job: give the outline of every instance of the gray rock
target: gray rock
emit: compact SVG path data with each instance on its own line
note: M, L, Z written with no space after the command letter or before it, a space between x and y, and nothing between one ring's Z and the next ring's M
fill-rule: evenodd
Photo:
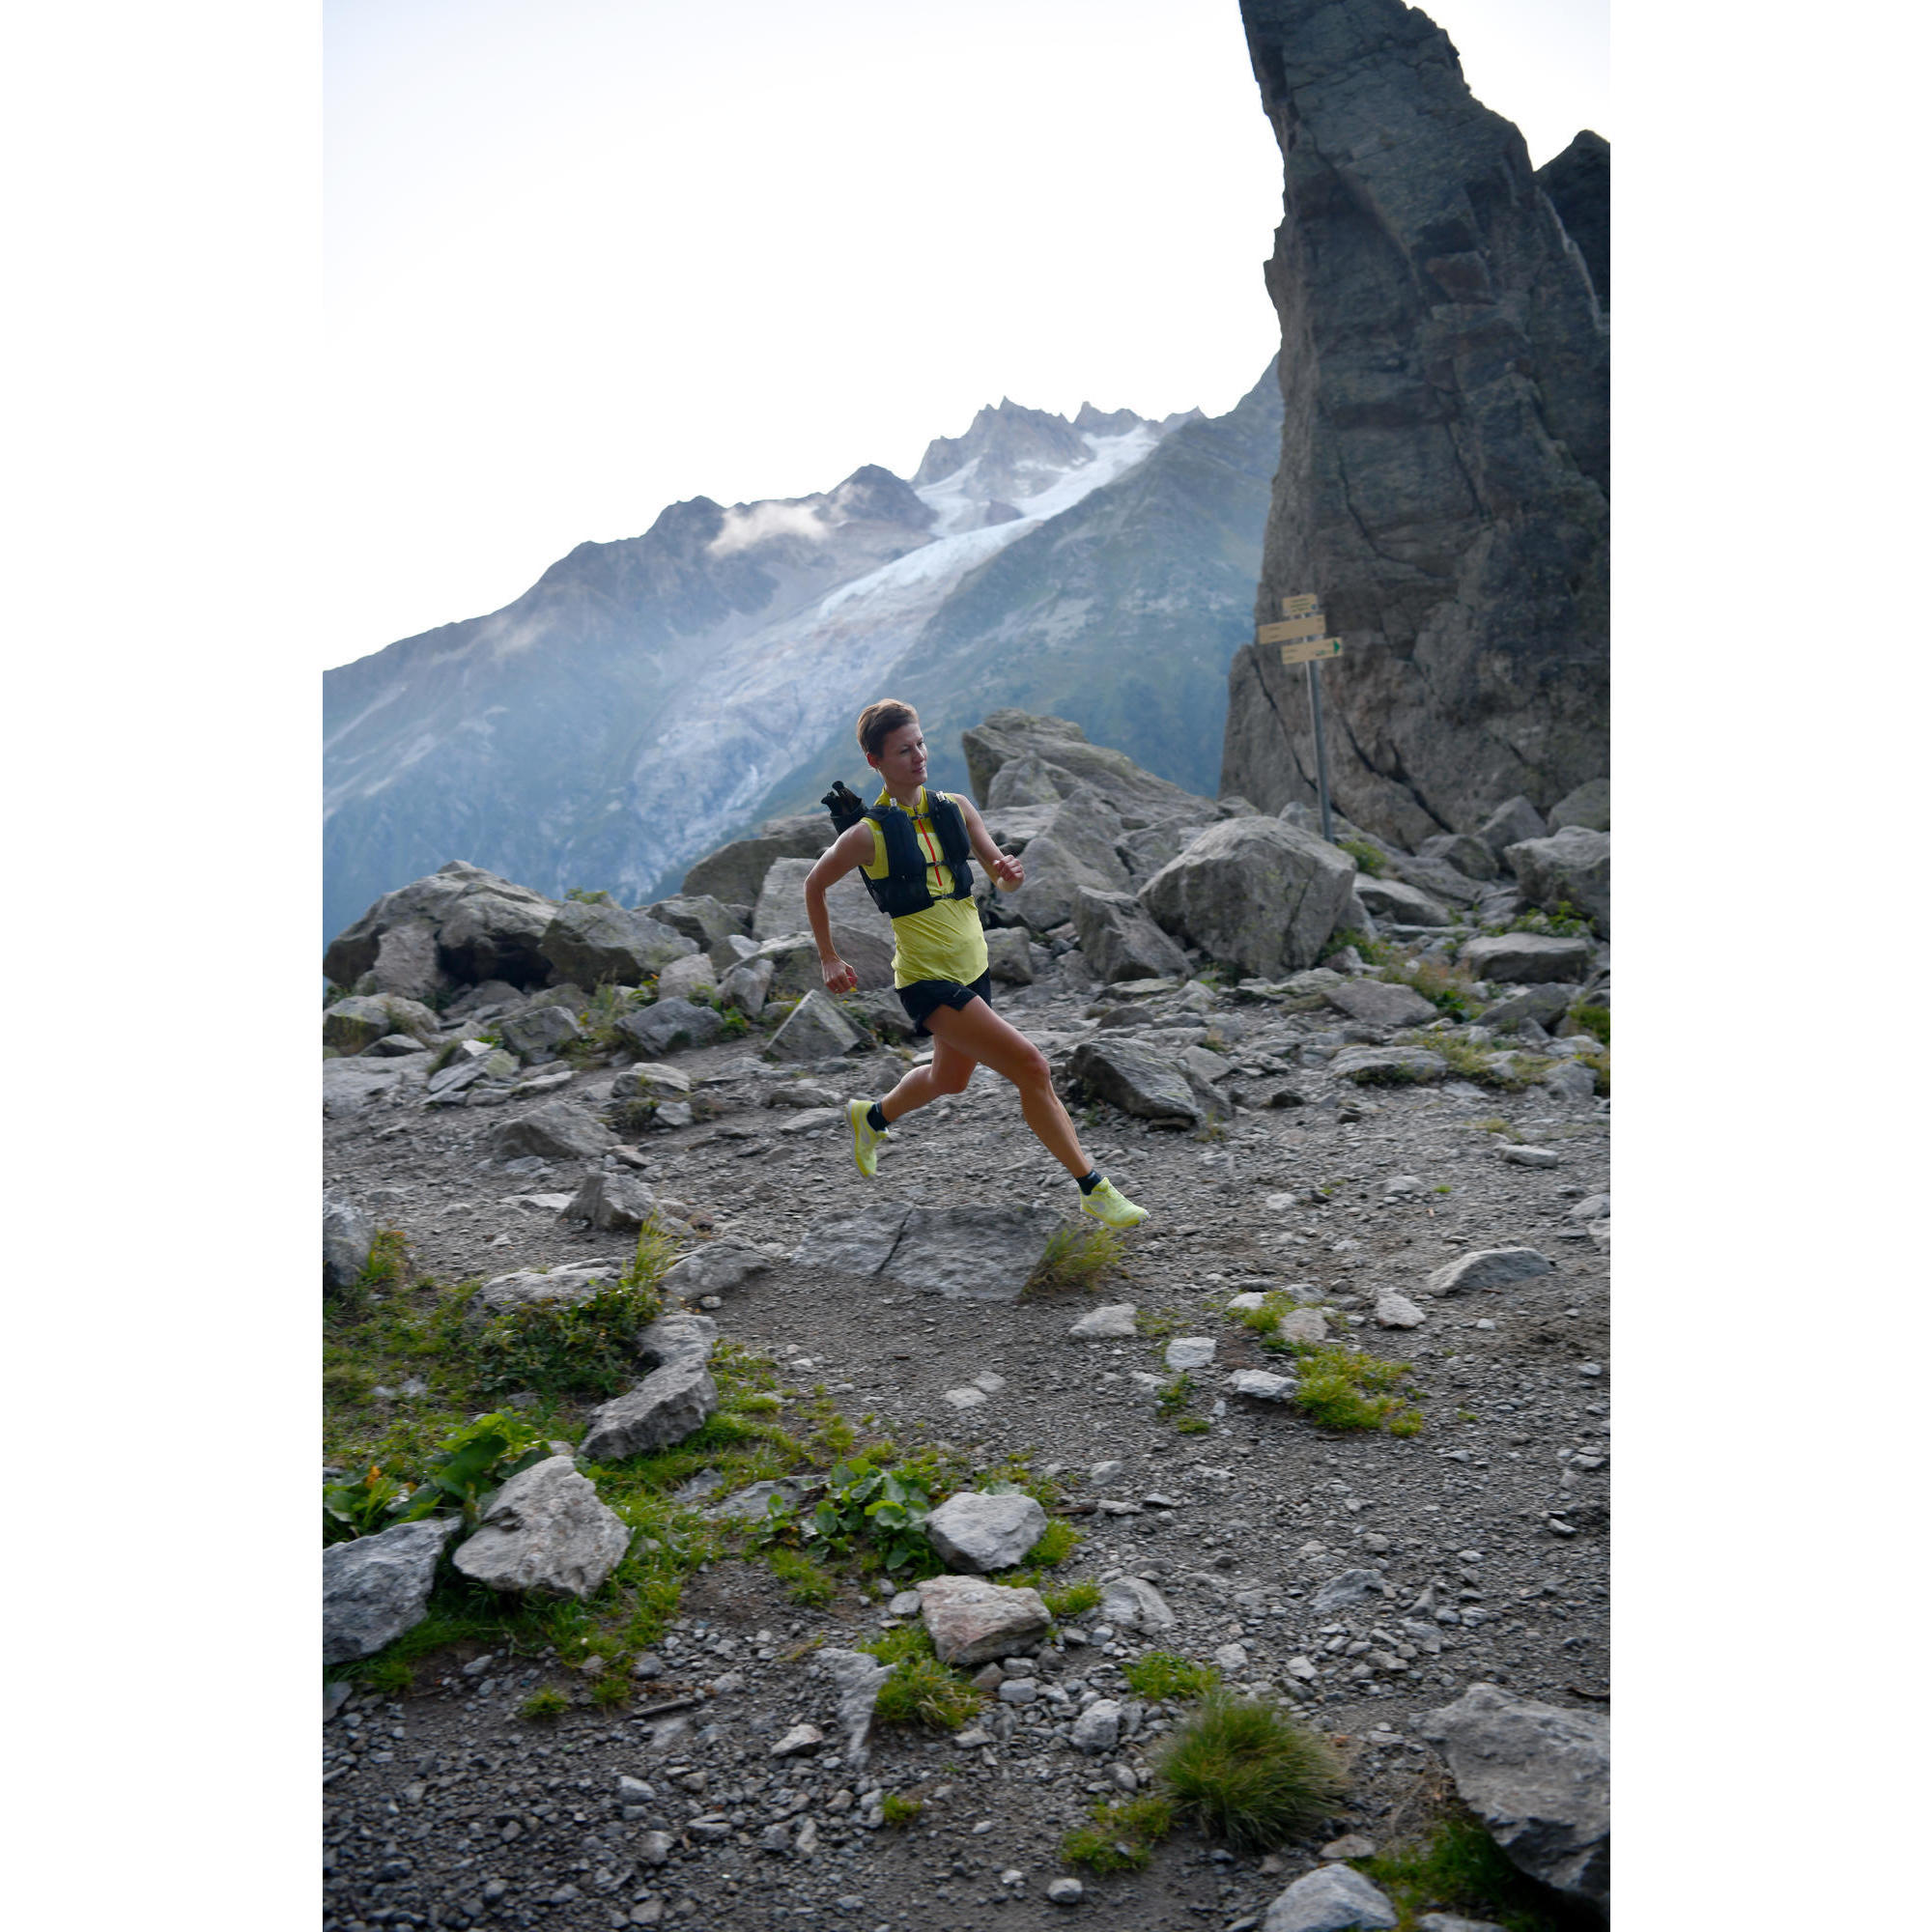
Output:
M1454 914L1436 898L1398 878L1377 877L1361 874L1354 881L1354 895L1373 917L1394 923L1423 926L1448 926L1454 923Z
M1439 902L1455 907L1467 907L1477 903L1483 886L1456 867L1440 860L1394 852L1388 863L1401 881Z
M683 876L682 897L709 895L726 904L755 905L772 865L782 859L814 860L837 837L828 814L821 811L774 823L756 837L731 841L694 864Z
M1070 1742L1074 1749L1093 1755L1099 1755L1115 1749L1119 1741L1122 1715L1121 1703L1102 1697L1079 1715L1072 1727Z
M1385 1048L1346 1048L1336 1056L1329 1068L1336 1078L1364 1086L1396 1086L1433 1083L1443 1078L1448 1070L1447 1063L1438 1055L1419 1047L1397 1046Z
M815 1751L824 1741L824 1734L816 1725L802 1723L792 1727L775 1744L769 1747L769 1756L781 1759Z
M840 1210L813 1222L792 1257L793 1265L863 1276L876 1275L891 1258L911 1210L906 1203L881 1202L852 1210Z
M1387 1582L1378 1571L1356 1568L1346 1571L1321 1585L1311 1603L1310 1609L1314 1618L1325 1620L1344 1610L1352 1609L1387 1593Z
M1586 1196L1568 1211L1566 1218L1572 1222L1586 1223L1609 1217L1611 1210L1611 1195L1607 1193L1597 1193Z
M922 1617L941 1662L956 1666L1033 1651L1051 1629L1051 1616L1037 1590L993 1584L979 1577L944 1576L921 1583Z
M1552 835L1567 827L1576 827L1607 835L1611 828L1610 800L1610 781L1606 777L1588 781L1574 789L1550 809L1547 818Z
M1093 1309L1076 1321L1068 1330L1069 1336L1083 1340L1130 1339L1137 1331L1137 1310L1135 1304L1116 1304Z
M748 1018L755 1019L761 1015L774 977L775 963L771 957L758 957L744 961L724 972L719 982L718 995L720 1004L745 1013Z
M1000 764L987 788L983 804L988 809L1058 804L1079 781L1063 768L1054 767L1037 755L1026 753Z
M1246 1369L1233 1372L1222 1384L1227 1393L1254 1400L1283 1402L1293 1399L1298 1387L1298 1378L1257 1369Z
M795 1511L803 1500L822 1492L825 1485L789 1477L754 1482L703 1513L709 1520L762 1523L769 1519L771 1500L776 1496L787 1511Z
M1542 984L1584 980L1589 974L1592 950L1588 939L1517 932L1471 938L1460 950L1459 962L1476 979L1504 983Z
M1327 1322L1319 1308L1311 1307L1293 1309L1282 1317L1276 1325L1276 1333L1283 1341L1319 1344L1328 1340Z
M714 1009L674 996L658 1000L655 1004L624 1014L616 1023L617 1030L635 1052L645 1057L660 1057L673 1052L707 1045L722 1036L724 1027L722 1017Z
M503 1021L500 1030L504 1045L529 1064L541 1064L555 1059L562 1047L584 1037L573 1014L562 1006L551 1004L529 1009Z
M438 1561L444 1547L460 1525L451 1518L396 1524L376 1534L327 1547L323 1555L324 1663L332 1664L370 1656L424 1619Z
M1092 970L1104 984L1159 977L1184 978L1188 970L1186 957L1180 947L1153 922L1138 899L1125 892L1102 892L1082 888L1076 896L1072 916L1080 947Z
M1565 903L1591 921L1599 934L1607 937L1610 931L1610 842L1608 835L1572 825L1544 839L1526 841L1510 847L1503 856L1515 872L1522 895L1533 904L1552 913Z
M405 1035L396 1034L384 1036L364 1050L367 1055L380 1058L403 1057L428 1052L424 1042Z
M395 995L351 996L326 1008L323 1018L323 1044L345 1056L356 1055L384 1037L401 1034L429 1044L439 1038L437 1017L427 1007Z
M344 1290L355 1284L367 1264L378 1230L374 1217L346 1202L325 1195L323 1207L323 1278L325 1290Z
M995 982L1013 984L1031 984L1034 980L1030 943L1026 929L1019 927L1001 927L987 930L984 935L987 951L989 974Z
M681 1069L666 1065L645 1063L635 1065L618 1072L611 1084L611 1097L616 1100L638 1097L646 1097L662 1101L689 1099L694 1090L693 1078Z
M1523 1145L1503 1143L1498 1150L1500 1157L1507 1164L1543 1169L1553 1168L1561 1164L1561 1155L1555 1150Z
M325 954L324 972L333 981L347 986L379 969L384 939L394 929L412 928L391 958L422 957L422 933L434 932L437 961L445 980L467 985L497 979L519 988L540 984L550 969L538 947L555 907L542 895L462 861L452 861L434 873L385 895L335 938Z
M1539 1084L1542 1091L1558 1100L1571 1103L1595 1099L1597 1092L1597 1077L1593 1069L1573 1061L1553 1066L1543 1076Z
M1492 1684L1477 1683L1450 1706L1434 1711L1417 1729L1441 1749L1462 1799L1480 1817L1497 1844L1520 1870L1572 1898L1586 1902L1609 1916L1609 1725L1605 1717L1536 1703Z
M709 893L669 897L639 908L647 916L682 934L722 972L736 963L737 955L729 944L733 937L745 938L751 933L750 906L728 904Z
M1358 883L1351 860L1338 849L1278 818L1255 816L1227 819L1208 828L1141 888L1139 897L1161 926L1249 976L1273 979L1315 964Z
M466 1313L466 1324L473 1327L492 1318L547 1302L571 1303L585 1301L621 1276L621 1265L611 1262L594 1262L546 1270L517 1270L489 1280L472 1295Z
M588 1462L613 1461L672 1446L696 1431L716 1409L719 1393L706 1366L717 1332L717 1323L702 1316L666 1315L640 1332L637 1340L641 1357L657 1364L639 1385L598 1407L591 1416L579 1453Z
M1079 1904L1085 1896L1085 1889L1081 1881L1070 1877L1061 1876L1050 1881L1046 1889L1046 1895L1049 1902L1057 1906L1071 1907Z
M870 1738L880 1688L895 1666L883 1663L867 1654L836 1648L820 1650L813 1660L816 1666L833 1679L838 1697L838 1718L844 1736L843 1758L854 1769L863 1768L868 1759Z
M990 712L979 724L961 733L961 744L974 794L984 803L995 779L1008 761L1032 756L1045 765L1065 798L1085 785L1107 801L1114 810L1149 819L1187 812L1204 819L1213 814L1212 804L1145 770L1120 750L1090 744L1081 726L1065 719L1005 708Z
M639 1230L655 1215L656 1192L637 1175L627 1172L599 1170L588 1175L558 1216L564 1222L585 1223L599 1231Z
M1194 1126L1232 1116L1232 1102L1211 1085L1193 1076L1181 1061L1179 1048L1110 1033L1080 1041L1068 1058L1067 1074L1091 1095L1136 1117L1162 1122Z
M1577 996L1577 985L1557 982L1524 984L1484 1009L1481 1023L1494 1034L1500 1035L1531 1022L1546 1028L1552 1027Z
M1176 1622L1175 1614L1154 1585L1140 1577L1122 1577L1105 1584L1097 1620L1118 1628L1138 1630L1150 1633L1172 1629Z
M1264 1921L1263 1932L1383 1932L1400 1924L1399 1913L1386 1895L1347 1863L1322 1865L1294 1882L1271 1902Z
M1491 1921L1479 1921L1454 1915L1439 1913L1427 1913L1416 1920L1418 1932L1504 1932L1504 1928Z
M557 1454L509 1478L488 1505L477 1529L457 1550L453 1561L463 1574L497 1590L536 1596L584 1599L595 1593L629 1548L632 1532L621 1517L600 1499L593 1483L576 1471L571 1456Z
M718 993L718 970L704 952L697 952L669 962L658 974L657 988L659 1000L676 998L697 1003L709 1003Z
M1391 1291L1384 1291L1378 1296L1374 1310L1374 1319L1378 1325L1389 1328L1407 1329L1421 1325L1427 1319L1426 1314L1407 1298Z
M1526 840L1544 838L1550 829L1528 798L1518 795L1496 808L1481 825L1478 835L1496 858L1506 865L1506 852L1509 847Z
M1047 1513L1034 1497L1022 1493L987 1494L962 1491L946 1499L926 1520L926 1535L951 1571L982 1574L1014 1568L1038 1541L1047 1528Z
M559 976L587 988L613 982L637 987L672 961L697 950L683 934L646 915L608 902L586 903L571 901L557 906L539 942L539 950Z
M834 947L857 975L860 988L890 989L894 983L891 962L895 944L890 922L872 900L856 869L834 882L825 895ZM803 886L816 860L781 859L771 865L757 899L753 922L753 936L761 942L810 930Z
M745 1243L724 1237L700 1247L673 1264L667 1271L662 1284L666 1292L693 1301L702 1295L729 1292L768 1272L774 1265L772 1257Z
M809 1064L852 1053L864 1044L864 1036L821 986L807 993L774 1036L767 1055L772 1059Z
M1440 1296L1472 1290L1496 1289L1555 1271L1551 1263L1538 1251L1526 1246L1472 1251L1434 1270L1426 1280L1429 1293Z
M449 989L451 981L440 961L434 923L423 918L406 918L379 934L374 964L355 980L355 991L366 994L393 994L427 1004Z
M1343 982L1327 992L1328 1003L1352 1019L1371 1025L1412 1026L1433 1022L1439 1016L1433 1003L1412 988L1401 983L1367 979Z
M616 1137L584 1108L567 1100L554 1098L524 1114L500 1122L490 1134L491 1151L499 1160L534 1155L547 1160L583 1160L597 1157L616 1144Z
M323 1108L326 1118L338 1119L360 1114L379 1102L391 1102L424 1086L425 1077L418 1061L373 1060L359 1057L324 1061L322 1069Z
M961 1205L942 1208L913 1207L907 1214L897 1240L881 1273L901 1285L948 1298L994 1301L1015 1301L1042 1259L1048 1239L1066 1223L1058 1209L1044 1207Z
M1424 839L1417 849L1418 857L1451 867L1469 880L1483 882L1494 880L1499 871L1497 856L1485 839L1470 834L1440 834Z
M1171 1372L1183 1373L1211 1365L1217 1347L1211 1337L1178 1337L1170 1341L1164 1352L1164 1364Z

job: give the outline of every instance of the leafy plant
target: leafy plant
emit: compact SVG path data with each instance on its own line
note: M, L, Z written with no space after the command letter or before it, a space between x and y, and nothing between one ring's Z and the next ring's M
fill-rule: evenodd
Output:
M606 890L591 890L581 888L570 888L564 895L565 901L586 904L613 904L611 893Z
M1610 1009L1606 1007L1580 1003L1570 1009L1569 1017L1581 1030L1593 1036L1606 1049L1610 1044Z
M894 1793L885 1793L882 1800L882 1814L885 1825L894 1828L903 1828L917 1821L923 1809L923 1801Z
M1103 1594L1098 1584L1091 1581L1083 1581L1042 1592L1042 1598L1050 1613L1057 1619L1068 1619L1099 1606Z
M633 1134L645 1130L653 1124L660 1103L656 1098L646 1095L630 1095L610 1101L604 1113L609 1124L620 1134Z
M592 1703L604 1708L613 1708L629 1704L633 1694L633 1688L627 1673L621 1669L606 1669L593 1679L589 1694Z
M510 1478L554 1453L541 1434L516 1413L499 1412L483 1416L451 1435L429 1464L426 1481L412 1493L398 1520L414 1520L454 1505L468 1526L474 1527L480 1518L482 1500Z
M1388 1893L1408 1925L1421 1914L1435 1911L1484 1919L1503 1926L1507 1932L1555 1932L1571 1918L1543 1890L1515 1867L1476 1818L1460 1809L1439 1820L1425 1839L1390 1848L1372 1857L1350 1861Z
M1194 1386L1190 1376L1184 1372L1178 1375L1160 1389L1156 1402L1157 1412L1165 1419L1172 1419L1185 1410L1194 1391Z
M1128 1662L1122 1672L1136 1695L1151 1700L1199 1697L1214 1690L1221 1679L1216 1666L1197 1663L1174 1652L1153 1651Z
M1610 1093L1610 1062L1608 1052L1583 1053L1576 1056L1578 1063L1590 1068L1596 1076L1596 1092L1599 1096L1608 1096Z
M1361 839L1346 838L1339 841L1340 848L1355 859L1359 870L1371 878L1381 878L1387 874L1389 867L1387 857L1376 847Z
M1327 1742L1271 1706L1214 1693L1178 1729L1156 1767L1177 1810L1239 1853L1265 1852L1281 1845L1334 1807L1347 1788L1344 1769Z
M600 1284L586 1299L533 1301L493 1318L474 1343L478 1366L477 1390L485 1396L526 1390L553 1397L571 1395L606 1398L617 1394L637 1378L637 1331L656 1319L663 1304L655 1290L621 1281Z
M1339 1430L1386 1430L1393 1435L1406 1438L1422 1429L1422 1415L1394 1391L1410 1372L1410 1364L1387 1361L1339 1342L1314 1343L1276 1340L1264 1343L1263 1347L1298 1357L1298 1386L1293 1400L1295 1406L1320 1426Z
M362 1474L350 1481L324 1484L323 1498L325 1545L371 1534L390 1525L409 1499L409 1492L403 1484L372 1463Z
M1098 1874L1144 1869L1151 1860L1153 1847L1173 1830L1173 1805L1165 1797L1150 1794L1129 1800L1096 1804L1092 1810L1094 1825L1069 1832L1062 1840L1061 1855L1064 1862L1084 1865Z
M525 1698L519 1708L520 1715L527 1720L541 1722L553 1721L570 1708L570 1699L554 1687L546 1686L538 1689Z
M1054 1229L1024 1289L1030 1293L1089 1289L1122 1264L1126 1251L1120 1233L1113 1228L1088 1220L1078 1225Z
M827 1474L827 1491L803 1532L808 1541L817 1540L838 1556L847 1556L860 1542L870 1544L889 1573L935 1560L923 1527L931 1505L927 1489L909 1473L882 1468L864 1456L838 1461Z
M1485 927L1484 932L1492 934L1519 932L1559 937L1587 936L1592 931L1591 922L1567 901L1560 901L1553 912L1536 909L1520 914L1506 924Z
M1196 1435L1211 1433L1211 1424L1206 1417L1188 1415L1180 1418L1175 1425L1179 1434L1187 1435Z
M820 1566L797 1551L773 1543L765 1551L764 1560L777 1578L785 1585L788 1600L808 1607L820 1607L832 1601L837 1593L837 1582Z

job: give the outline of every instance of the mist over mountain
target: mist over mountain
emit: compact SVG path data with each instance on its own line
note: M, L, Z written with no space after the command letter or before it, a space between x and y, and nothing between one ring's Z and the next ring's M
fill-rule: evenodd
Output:
M676 884L685 867L814 781L834 747L849 782L860 777L851 721L874 696L919 691L952 782L963 783L949 698L969 694L968 710L1038 699L1092 727L1145 707L1150 690L1177 696L1200 668L1210 687L1179 703L1173 734L1151 714L1119 741L1162 775L1197 783L1217 757L1227 661L1245 633L1279 426L1273 380L1214 423L1190 411L1156 421L1085 405L1073 419L1005 401L980 411L963 436L934 440L910 482L869 465L824 494L723 506L701 497L669 506L641 537L577 547L505 610L427 632L325 675L326 929L337 931L383 893L457 856L555 894L586 885L636 904ZM1253 419L1272 395L1277 423L1264 434Z

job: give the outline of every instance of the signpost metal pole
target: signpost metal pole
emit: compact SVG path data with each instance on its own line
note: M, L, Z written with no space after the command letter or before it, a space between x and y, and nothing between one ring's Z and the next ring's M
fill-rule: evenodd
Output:
M1304 664L1314 735L1321 831L1323 839L1332 842L1332 817L1329 798L1319 667L1321 661L1341 654L1342 639L1323 635L1326 623L1314 594L1302 594L1283 599L1284 621L1258 627L1257 643L1280 645L1283 665Z
M1318 663L1312 660L1304 666L1312 716L1318 775L1318 790L1322 839L1332 843L1332 824L1326 766L1322 709Z

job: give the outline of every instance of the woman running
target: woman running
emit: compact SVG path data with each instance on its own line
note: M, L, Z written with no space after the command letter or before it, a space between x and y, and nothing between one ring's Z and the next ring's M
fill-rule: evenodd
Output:
M836 880L861 867L893 919L895 984L917 1036L933 1038L933 1059L913 1068L879 1101L847 1103L857 1166L868 1178L876 1174L877 1149L891 1122L940 1095L963 1093L977 1065L984 1063L1018 1088L1024 1117L1036 1136L1079 1183L1082 1211L1117 1229L1134 1226L1147 1216L1091 1164L1053 1085L1045 1054L991 1009L987 951L970 887L969 849L1000 887L1013 891L1024 881L1024 867L995 847L976 808L967 797L925 792L926 753L917 715L905 702L884 700L867 706L858 721L858 740L884 785L867 815L849 827L820 858L804 882L805 900L828 992L838 996L857 989L857 976L834 947L824 895Z

